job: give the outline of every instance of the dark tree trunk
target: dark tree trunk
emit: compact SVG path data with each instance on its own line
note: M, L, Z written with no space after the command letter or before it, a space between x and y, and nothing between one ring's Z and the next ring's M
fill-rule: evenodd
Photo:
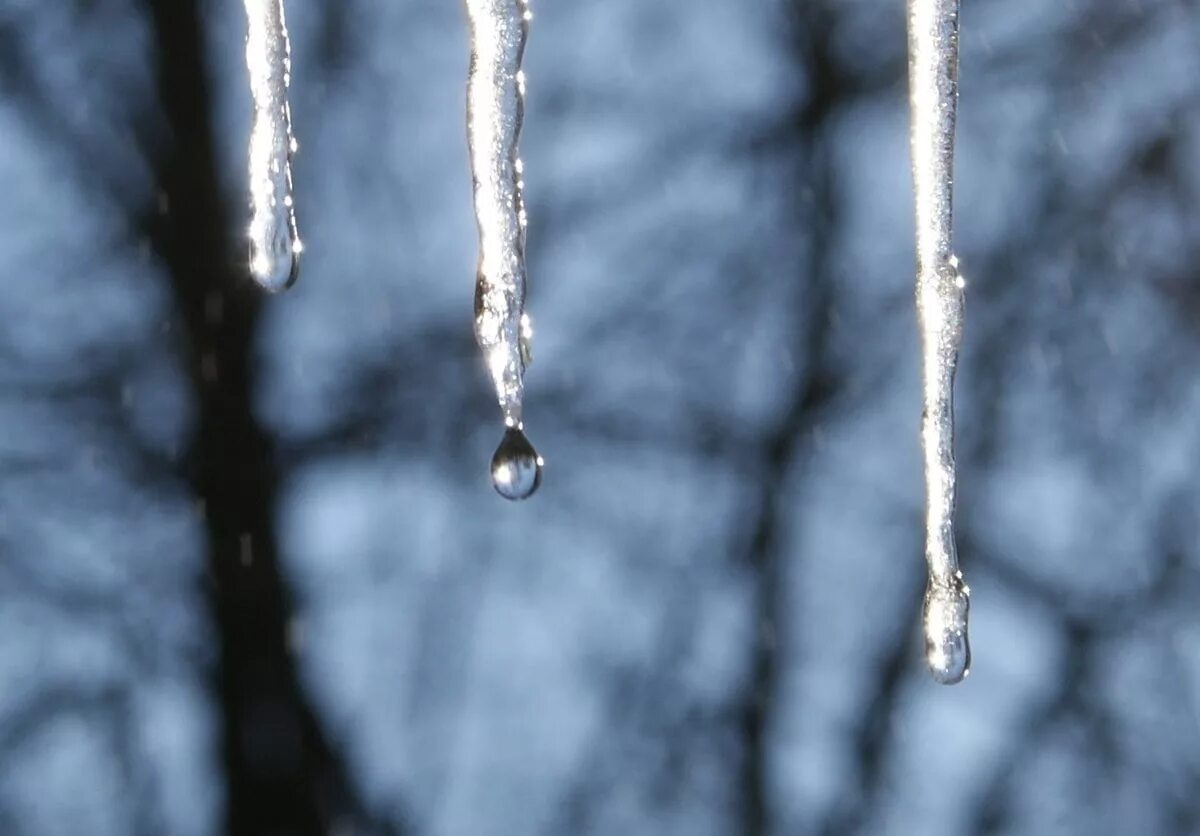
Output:
M152 239L168 273L183 331L183 344L198 409L198 426L186 455L187 473L201 508L208 539L209 593L219 640L220 659L215 688L224 727L222 741L228 833L243 836L326 834L344 825L356 833L380 831L368 821L339 756L329 744L299 682L287 634L294 607L282 575L273 525L279 482L270 441L251 409L255 384L252 351L263 298L249 278L234 229L241 227L221 198L212 138L212 105L204 57L203 34L196 0L144 0L157 44L159 94L169 132L154 163L164 209L152 223Z

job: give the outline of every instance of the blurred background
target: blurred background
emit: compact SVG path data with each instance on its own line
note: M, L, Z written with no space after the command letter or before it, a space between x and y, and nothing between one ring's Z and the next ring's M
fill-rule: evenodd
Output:
M968 324L959 379L960 553L972 593L974 672L963 686L937 687L923 668L917 617L924 580L904 21L902 0L625 0L536 3L526 60L529 94L524 140L535 361L528 374L527 429L548 462L540 494L516 506L494 495L486 468L502 426L471 330L476 245L464 128L465 12L454 0L289 0L299 222L308 249L296 289L265 299L245 276L245 12L236 0L0 0L0 835L19 836L670 834L1200 834L1200 106L1200 11L1192 0L965 0L963 11L956 234L968 284Z

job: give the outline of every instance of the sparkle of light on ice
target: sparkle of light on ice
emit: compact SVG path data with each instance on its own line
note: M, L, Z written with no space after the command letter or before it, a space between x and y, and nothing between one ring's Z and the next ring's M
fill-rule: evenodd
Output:
M251 217L249 228L249 265L252 276L266 290L274 292L288 288L297 278L302 245L298 234L292 188L291 158L296 149L287 95L290 78L290 48L282 0L245 0L248 21L246 56L253 103L253 122L248 154L249 190Z
M922 436L927 493L926 552L929 576L924 601L924 632L927 663L936 681L946 684L958 683L968 674L970 662L968 635L969 592L958 566L954 533L955 471L953 448L953 384L963 326L964 286L952 248L952 198L954 141L957 97L959 0L908 0L909 66L912 164L915 194L917 272L916 294L922 346L923 398Z
M467 92L468 137L479 240L479 253L475 305L475 335L494 385L506 430L491 464L492 479L498 493L511 500L529 497L540 484L543 461L523 434L523 374L531 358L532 327L524 309L526 290L525 239L526 218L523 200L523 167L517 152L524 110L524 76L521 67L530 17L527 0L465 0L470 23L471 51Z

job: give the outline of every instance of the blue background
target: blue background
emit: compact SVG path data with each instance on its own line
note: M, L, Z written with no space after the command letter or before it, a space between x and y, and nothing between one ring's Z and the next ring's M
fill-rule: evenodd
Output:
M963 4L956 216L969 311L958 391L960 555L972 592L974 671L963 686L937 687L923 670L917 621L924 580L904 22L901 0L619 0L536 3L526 58L528 106L523 139L535 360L527 376L526 426L548 463L539 495L513 506L492 493L486 467L502 426L470 332L476 247L463 113L467 45L464 9L448 0L290 0L298 216L307 249L296 289L263 302L242 273L245 143L249 126L241 3L199 0L194 55L179 47L194 0L1 1L0 28L0 834L246 834L1192 834L1200 832L1200 276L1200 12L1183 0L968 0Z

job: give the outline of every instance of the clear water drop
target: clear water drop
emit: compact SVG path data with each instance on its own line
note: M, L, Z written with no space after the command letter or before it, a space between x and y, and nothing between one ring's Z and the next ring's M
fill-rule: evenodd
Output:
M932 577L927 587L924 600L924 632L927 665L934 679L941 684L954 684L963 680L969 673L971 656L967 630L969 610L969 590L962 582L961 574L957 573L946 582Z
M543 461L519 426L507 429L492 459L491 472L494 487L501 496L514 501L526 499L538 490L541 480Z
M266 246L261 242L251 239L249 246L249 262L254 279L263 289L273 293L288 289L298 280L301 248L295 244L286 226L276 227L276 232L266 239Z

